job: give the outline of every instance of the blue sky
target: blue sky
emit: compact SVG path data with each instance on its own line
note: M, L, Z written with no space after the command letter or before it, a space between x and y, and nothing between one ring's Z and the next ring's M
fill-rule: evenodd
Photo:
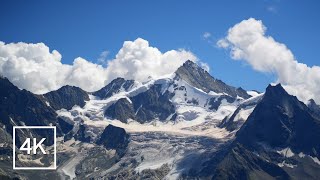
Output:
M231 60L228 51L216 47L214 43L210 43L202 37L205 32L211 32L211 41L215 42L226 35L228 29L243 20L251 17L262 20L267 29L267 34L284 44L292 51L298 61L307 64L308 66L319 65L318 53L320 38L320 20L319 1L256 0L233 1L229 0L219 1L146 1L129 1L8 1L0 3L0 40L7 43L20 41L31 43L43 42L52 49L58 50L62 55L62 62L70 65L77 56L96 62L100 54L107 49L110 53L108 58L112 59L122 46L123 42L127 40L134 40L139 37L148 40L151 46L157 47L163 52L174 49L184 48L191 51L204 62L208 63L211 69L210 74L234 86L240 86L246 89L255 89L263 91L267 85L276 79L273 75L256 72L248 65L242 62Z

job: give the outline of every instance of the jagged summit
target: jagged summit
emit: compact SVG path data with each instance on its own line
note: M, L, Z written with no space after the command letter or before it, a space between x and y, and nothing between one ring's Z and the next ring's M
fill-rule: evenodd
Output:
M63 108L69 110L75 105L82 107L85 105L85 101L88 101L89 99L88 93L78 87L66 85L67 86L64 86L55 91L52 91L45 94L43 96L48 100L49 104L53 109L58 110Z
M182 66L177 69L176 73L177 77L178 77L184 80L191 85L204 91L208 93L212 91L216 93L224 93L229 95L233 97L237 97L237 96L241 97L245 99L246 99L252 96L248 95L246 91L245 91L241 88L237 88L230 86L226 84L220 80L213 77L210 74L195 63L189 60L182 65Z
M279 84L273 85L269 84L267 88L266 89L265 96L274 96L285 95L285 96L289 95L286 91L282 86L280 83Z

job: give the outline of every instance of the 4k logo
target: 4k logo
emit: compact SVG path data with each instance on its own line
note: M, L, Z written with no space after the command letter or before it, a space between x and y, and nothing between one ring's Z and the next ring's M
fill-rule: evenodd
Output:
M34 155L37 154L37 150L38 148L43 152L41 153L46 154L45 150L43 149L42 144L45 140L47 138L42 138L40 142L38 144L36 138L33 138L33 149L31 146L31 138L27 138L20 148L21 151L27 151L27 155L28 153L30 156L32 149Z
M13 169L26 170L34 170L36 169L41 170L56 169L56 126L14 126L13 129ZM34 131L35 128L37 132L44 131L40 134L46 134L46 138L25 137L29 135L32 136L30 132ZM19 138L21 143L21 147L16 147L16 143ZM47 137L52 134L53 137ZM50 144L47 146L44 144Z

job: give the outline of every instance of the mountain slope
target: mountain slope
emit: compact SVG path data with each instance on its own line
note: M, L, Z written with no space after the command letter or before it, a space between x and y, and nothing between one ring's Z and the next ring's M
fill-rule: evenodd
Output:
M236 144L219 164L213 174L212 180L213 179L221 180L225 179L234 180L258 179L290 179L290 176L281 168L277 165L267 161L263 158L250 151L245 148L240 144Z

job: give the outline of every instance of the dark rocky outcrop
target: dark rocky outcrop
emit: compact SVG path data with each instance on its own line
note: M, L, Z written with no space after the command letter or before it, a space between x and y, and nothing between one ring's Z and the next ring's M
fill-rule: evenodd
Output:
M156 119L160 119L158 120L163 121L167 119L171 114L175 113L175 108L171 101L170 100L173 96L173 94L168 91L167 91L163 93L161 92L162 86L161 84L156 84L152 86L151 85L150 89L131 98L136 114L136 120L143 123L143 122L147 122Z
M123 99L120 99L109 107L105 112L105 116L120 120L122 122L127 123L127 120L130 119L134 119L136 118L134 109L132 104L125 98L121 98Z
M206 71L193 62L189 60L182 65L184 66L179 67L177 71L176 70L176 75L180 78L181 78L191 85L197 88L201 89L207 93L211 91L218 93L225 93L235 98L238 96L243 98L246 99L252 96L248 95L246 91L241 88L237 88L230 86L226 84L220 80L214 78Z
M68 110L72 109L73 106L77 105L81 107L83 107L85 105L85 101L88 101L89 99L87 92L86 92L80 88L72 86L64 86L59 89L55 91L52 91L43 95L49 103L52 108L56 110L59 110L63 108Z
M114 149L116 150L118 154L123 154L126 150L127 147L130 140L129 137L130 137L123 128L117 127L112 125L108 125L104 130L99 139L98 139L96 143L99 145L103 145L106 149Z
M148 90L130 98L131 102L124 98L119 100L107 108L105 112L105 115L112 118L120 120L123 122L127 122L128 118L133 119L141 123L149 122L155 119L157 119L161 121L165 121L169 116L175 113L175 108L170 99L172 98L173 94L168 91L161 93L162 85L160 84L153 84Z
M116 78L108 84L108 85L97 91L92 93L95 96L97 96L102 99L105 99L112 96L114 94L120 92L120 91L122 88L126 91L132 87L134 83L134 80L126 80L123 78Z

